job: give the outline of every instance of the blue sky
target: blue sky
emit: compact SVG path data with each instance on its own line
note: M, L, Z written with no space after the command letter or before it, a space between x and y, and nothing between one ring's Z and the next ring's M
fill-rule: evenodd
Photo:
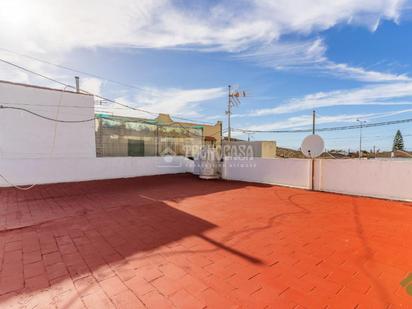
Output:
M0 34L0 47L16 52L95 74L100 78L81 74L82 88L155 113L162 112L181 117L210 122L221 120L226 124L227 84L236 85L249 94L234 111L232 125L236 128L262 130L310 128L312 108L317 111L318 128L355 124L357 118L370 122L412 118L412 1L386 0L368 0L316 1L295 0L217 1L176 1L170 0L148 1L90 1L81 4L74 1L7 1L2 1L0 13L0 27L7 30ZM406 147L412 150L412 124L364 129L364 148L390 149L395 131L400 128L404 135ZM75 73L0 49L0 57L20 64L71 84ZM323 134L327 148L358 149L359 130ZM298 148L305 134L262 134L252 134L252 139L276 140L280 146ZM26 73L1 65L0 79L51 85ZM143 116L108 104L104 109L114 113ZM135 87L126 87L106 80L120 81ZM240 139L247 136L234 132Z

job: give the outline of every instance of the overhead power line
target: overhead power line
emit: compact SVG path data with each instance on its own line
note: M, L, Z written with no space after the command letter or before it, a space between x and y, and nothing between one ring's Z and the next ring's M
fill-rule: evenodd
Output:
M80 120L65 120L53 118L46 116L40 114L28 109L19 107L12 106L8 106L0 105L0 109L6 109L26 112L34 116L50 121L62 123L83 123L93 121L97 119L105 119L105 117L96 117ZM194 129L193 127L186 127L179 123L168 123L154 124L153 122L142 120L137 120L139 121L134 120L129 122L146 124L150 125L154 125L158 127L177 127L183 129L187 133L192 136L197 137L202 137L204 136L190 131ZM215 131L212 135L214 135L220 132L220 128L219 130Z
M93 77L112 83L120 85L125 87L137 89L146 91L145 87L141 87L134 85L130 85L130 84L115 80L111 79L92 73L87 72L73 68L72 68L68 66L58 64L48 61L35 57L17 52L4 48L0 48L0 50L22 57L53 66L80 74L87 75Z
M131 85L121 82L105 78L95 74L86 72L50 62L34 57L11 51L11 50L0 48L2 50L41 62L75 72L91 76L127 87L139 89L145 89L140 87ZM77 88L75 87L40 73L34 71L4 59L0 58L0 61L4 63L40 77L68 88L75 89ZM9 106L5 106L1 105L0 107L4 109L12 109L26 112L47 120L61 122L71 123L88 122L96 119L95 117L83 120L62 120L50 118L36 113L27 109ZM305 133L312 132L312 129L282 130L255 130L232 128L232 130L244 133ZM90 92L85 90L81 89L81 93L89 94L108 102L119 105L125 108L157 116L160 113L157 113L134 107ZM398 120L375 123L368 123L362 125L363 128L385 126L403 123L407 123L412 122L412 118L408 119ZM349 126L322 128L317 129L317 132L339 131L355 129L359 129L361 125L351 125ZM173 118L197 123L212 124L212 123L171 115ZM84 108L80 106L75 106L79 108ZM94 106L97 108L100 106ZM146 122L142 121L140 122L144 123Z
M26 68L11 62L0 58L0 61L4 63L15 67L26 72L36 75L48 80L70 88L74 89L76 88L72 86L51 78L40 73L38 73Z
M60 81L45 75L26 68L24 67L11 62L0 58L0 61L9 65L10 65L27 72L38 76L43 78L61 85L65 87L70 88L76 90L76 87L62 82ZM126 107L133 110L142 112L147 113L153 115L158 115L158 113L155 113L151 112L138 108L133 107L113 100L81 89L81 92L87 94L92 95L106 101Z
M312 132L312 129L308 129L286 130L258 130L240 129L231 129L243 133L305 133ZM363 124L362 128L375 127L386 126L404 123L412 122L412 118L407 119L397 120L392 121L388 121L375 123L371 123ZM348 126L332 127L320 128L316 129L317 132L338 131L357 129L361 128L362 125L350 125Z
M34 71L14 63L0 58L0 62L2 62L9 65L34 75L36 75L47 80L54 82L63 86L71 89L76 90L76 87L65 83L58 80L45 75ZM145 113L153 116L157 116L160 114L154 112L148 111L141 108L137 108L111 99L82 89L80 89L81 93L92 95L102 100L115 104L119 105L132 110ZM177 116L171 115L173 118L186 121L202 123L207 124L212 124L204 121L198 121L190 119Z
M96 78L111 83L119 85L124 87L131 88L144 91L148 91L146 87L134 85L121 81L117 80L93 73L92 73L65 65L59 64L42 59L5 48L0 47L0 51L3 51L17 56L22 57L52 66L79 74L81 74ZM275 96L256 96L252 95L252 96L248 93L246 98L250 98L254 100L264 101L267 100L273 100L279 98ZM159 94L154 96L160 96ZM240 93L242 92L237 92Z

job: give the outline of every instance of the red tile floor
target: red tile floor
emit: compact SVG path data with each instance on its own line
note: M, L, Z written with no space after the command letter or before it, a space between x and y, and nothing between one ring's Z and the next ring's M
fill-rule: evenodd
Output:
M168 175L160 176L39 186L27 191L0 189L0 253L1 265L0 288L0 308L13 308L214 308L412 308L412 295L408 294L409 279L405 280L412 271L412 204L382 200L313 192L291 188L227 181L202 181L191 175Z

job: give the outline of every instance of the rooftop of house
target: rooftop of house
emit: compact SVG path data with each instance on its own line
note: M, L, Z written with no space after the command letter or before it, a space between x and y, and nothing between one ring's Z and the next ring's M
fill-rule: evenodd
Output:
M2 262L0 281L0 308L16 307L99 308L105 307L162 308L230 308L234 307L259 308L267 307L282 308L376 308L409 307L412 298L401 284L412 270L410 238L412 231L412 204L407 203L318 192L252 183L220 180L205 181L188 174L169 175L35 186L26 192L4 187L0 192L0 255Z
M160 125L169 126L184 127L188 127L197 129L201 129L205 126L212 126L214 125L201 124L185 122L174 121L169 115L165 114L160 114L158 117L154 118L131 117L126 116L114 115L106 113L99 112L96 114L98 118L109 119L134 122L138 121L147 124Z
M79 92L65 88L66 89L61 89L43 86L33 85L34 84L19 83L10 81L0 80L0 83L5 84L14 85L19 86L32 88L39 89L54 91L69 93L81 95L94 96L91 93ZM75 87L72 88L75 89Z

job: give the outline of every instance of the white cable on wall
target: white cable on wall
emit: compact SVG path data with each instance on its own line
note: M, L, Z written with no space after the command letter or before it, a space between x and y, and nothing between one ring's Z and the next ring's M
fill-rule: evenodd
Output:
M35 186L37 185L35 184L33 184L27 187L22 187L14 184L9 181L6 177L1 174L0 173L0 178L2 178L6 183L15 188L21 190L28 190L34 187Z
M51 148L50 151L50 156L51 158L54 153L56 141L57 129L59 123L55 121L54 126L53 135ZM65 93L67 86L64 86L60 95L57 108L55 119L58 119L59 117L61 105L64 93Z

